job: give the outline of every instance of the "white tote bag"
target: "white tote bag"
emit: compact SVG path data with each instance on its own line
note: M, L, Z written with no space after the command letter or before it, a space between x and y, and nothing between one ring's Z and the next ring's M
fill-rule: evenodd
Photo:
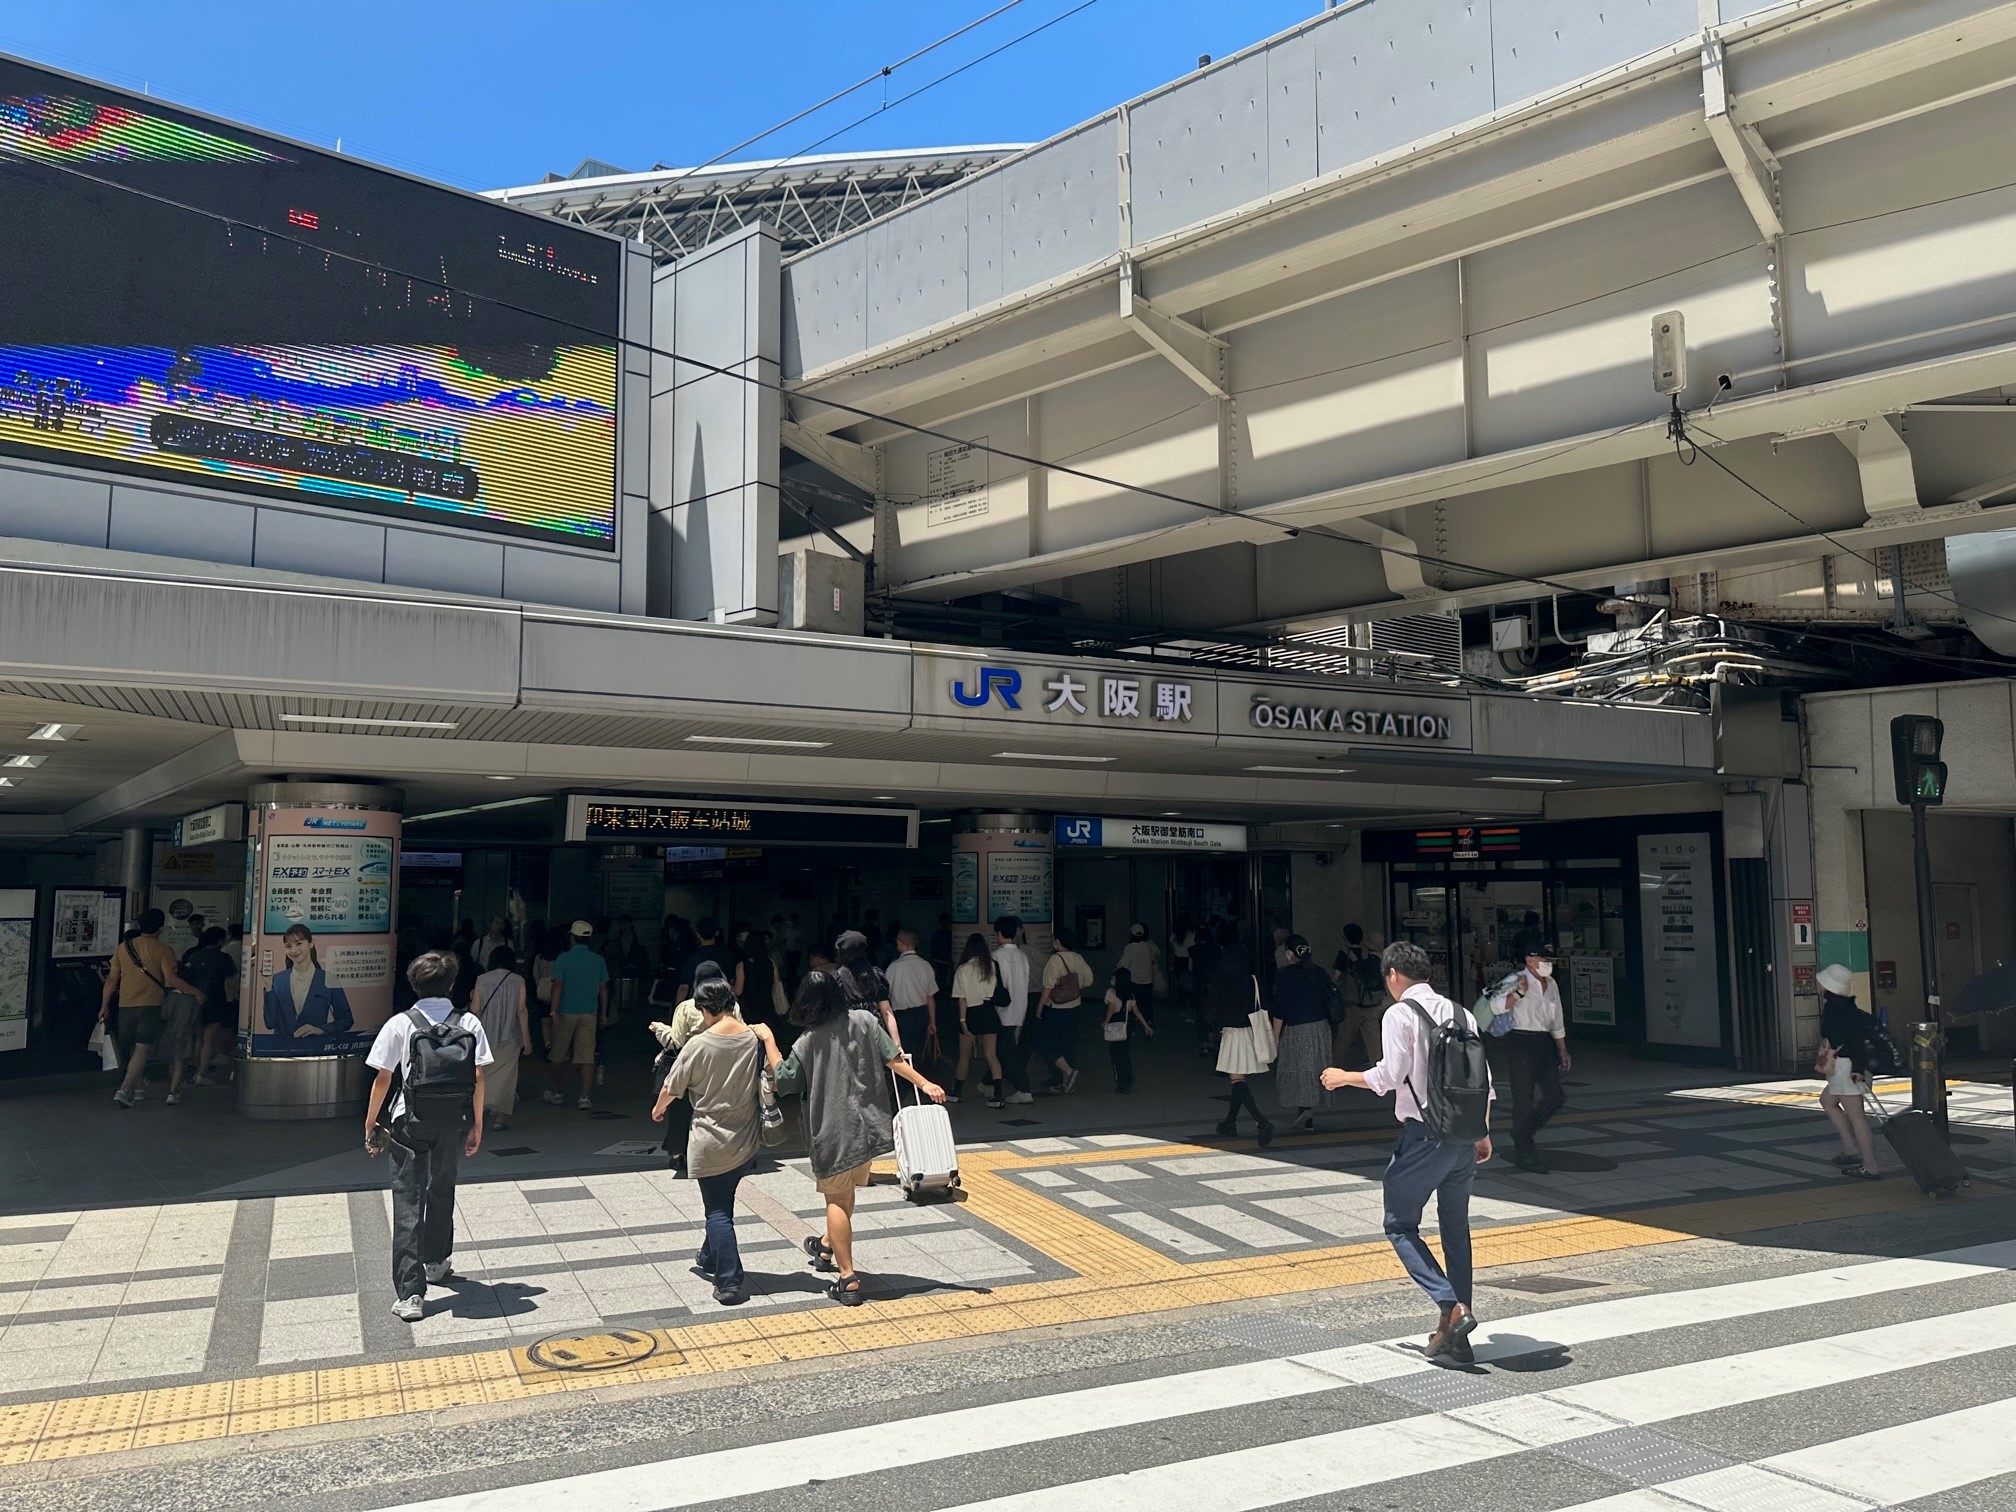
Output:
M1271 1018L1262 1005L1257 978L1253 982L1253 1009L1248 1018L1255 1054L1263 1064L1271 1064L1277 1059L1278 1050L1273 1031Z

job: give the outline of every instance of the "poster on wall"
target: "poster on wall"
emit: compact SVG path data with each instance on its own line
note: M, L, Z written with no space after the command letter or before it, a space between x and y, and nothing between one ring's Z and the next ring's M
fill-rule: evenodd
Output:
M1615 961L1607 955L1578 955L1569 960L1569 1010L1571 1023L1597 1027L1613 1027L1617 1023Z
M53 895L52 958L59 960L107 959L115 952L124 923L124 891L104 888L57 889Z
M0 1052L24 1049L27 1044L31 955L36 899L33 889L0 890Z
M1712 848L1707 833L1640 836L1638 847L1640 913L1646 985L1646 1036L1652 1044L1716 1048L1722 1040L1720 977L1715 933L1716 897Z
M248 940L248 960L256 960L256 976L248 970L249 993L241 993L242 1033L249 1034L251 1054L263 1056L362 1053L390 1013L395 962L393 930L400 816L382 811L282 807L265 809L259 820L259 900L249 911L258 927L256 940Z
M952 876L952 913L956 924L977 924L980 920L979 856L971 851L959 851L951 856Z
M994 850L987 855L987 917L993 919L1012 914L1027 924L1047 924L1052 918L1054 859L1049 851Z

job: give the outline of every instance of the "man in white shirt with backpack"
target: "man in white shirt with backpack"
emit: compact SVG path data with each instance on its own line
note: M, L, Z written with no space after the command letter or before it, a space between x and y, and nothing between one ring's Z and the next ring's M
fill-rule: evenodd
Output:
M460 963L452 953L431 950L414 959L406 974L418 1000L411 1009L393 1016L380 1030L366 1061L376 1072L365 1117L365 1148L372 1156L391 1151L392 1239L396 1318L413 1323L423 1318L427 1287L456 1279L450 1261L454 1240L454 1205L459 1159L477 1154L483 1135L484 1070L493 1059L480 1019L456 1009L447 996L457 978Z
M1431 1360L1472 1364L1472 1250L1469 1205L1477 1167L1492 1157L1489 1121L1493 1091L1481 1037L1470 1013L1428 986L1429 960L1423 948L1404 940L1388 946L1381 956L1385 984L1394 1001L1382 1020L1382 1057L1364 1073L1325 1068L1321 1084L1332 1092L1351 1085L1394 1097L1401 1133L1384 1176L1384 1230L1410 1277L1437 1305L1441 1315L1424 1351ZM1418 1222L1431 1194L1435 1196L1446 1271L1422 1238Z

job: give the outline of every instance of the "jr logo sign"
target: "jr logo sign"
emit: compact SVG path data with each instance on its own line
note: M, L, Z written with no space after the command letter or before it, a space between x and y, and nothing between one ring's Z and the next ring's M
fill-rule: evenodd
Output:
M963 706L977 708L986 706L997 693L1001 704L1011 710L1020 710L1019 695L1022 685L1022 676L1018 670L995 667L981 667L976 691L969 692L963 680L955 680L952 685L952 693L956 702Z

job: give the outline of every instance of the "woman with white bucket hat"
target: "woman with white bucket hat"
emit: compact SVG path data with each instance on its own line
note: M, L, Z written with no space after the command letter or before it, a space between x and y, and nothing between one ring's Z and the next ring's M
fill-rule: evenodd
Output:
M1869 1059L1862 1046L1874 1021L1852 997L1853 978L1847 967L1837 963L1821 969L1815 978L1823 994L1820 1041L1815 1069L1826 1080L1819 1102L1842 1142L1842 1153L1833 1159L1847 1177L1877 1179L1873 1140L1865 1108L1865 1096L1872 1080L1865 1066L1859 1068L1856 1061Z

